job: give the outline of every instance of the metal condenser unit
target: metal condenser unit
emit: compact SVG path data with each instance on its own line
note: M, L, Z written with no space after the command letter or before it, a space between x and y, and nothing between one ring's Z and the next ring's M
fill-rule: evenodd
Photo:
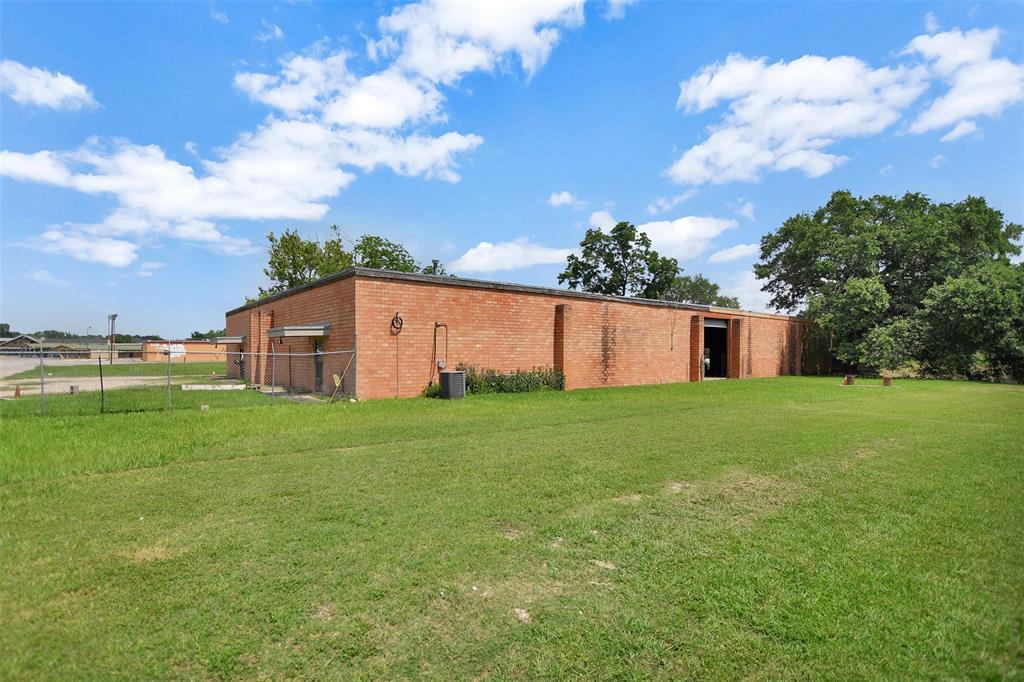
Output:
M465 397L465 371L443 371L439 373L441 393L442 399L460 399Z

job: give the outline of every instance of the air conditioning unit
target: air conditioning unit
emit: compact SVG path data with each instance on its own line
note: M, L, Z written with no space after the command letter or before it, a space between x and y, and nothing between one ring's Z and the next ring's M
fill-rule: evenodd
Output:
M444 399L460 399L465 397L466 390L465 375L465 371L443 371L439 373L440 380L441 396Z

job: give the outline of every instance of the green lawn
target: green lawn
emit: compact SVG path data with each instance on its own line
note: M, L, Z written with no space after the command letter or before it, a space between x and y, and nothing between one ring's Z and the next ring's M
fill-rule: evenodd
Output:
M528 678L1021 678L1024 669L1024 388L906 380L887 390L870 381L843 388L835 378L781 378L557 393L479 396L454 402L424 399L307 405L300 404L74 417L4 416L0 427L0 678Z
M44 414L48 417L99 415L102 409L105 414L131 412L162 411L167 409L167 390L165 382L150 386L123 388L117 386L115 381L110 381L103 397L98 390L85 390L76 394L62 393L46 393L44 403ZM181 381L172 378L171 407L175 410L199 410L201 405L207 404L212 409L259 406L271 404L271 396L251 390L231 391L182 391ZM0 419L39 415L40 401L38 394L22 396L16 399L0 400ZM284 396L278 396L278 400L285 400Z
M103 364L102 371L104 377L149 376L167 376L168 362L133 362L117 364ZM170 362L171 376L210 376L212 372L222 376L226 370L226 362L179 362ZM99 363L95 361L87 364L63 365L44 365L44 373L49 377L98 377L100 373ZM40 369L36 367L7 377L9 379L39 379Z

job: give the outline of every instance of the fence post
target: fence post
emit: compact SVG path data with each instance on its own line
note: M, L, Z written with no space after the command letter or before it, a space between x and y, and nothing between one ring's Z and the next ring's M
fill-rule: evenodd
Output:
M101 403L100 410L101 414L104 413L105 406L105 402L104 383L102 365L103 367L102 356L98 357L99 377L100 381Z
M45 414L45 373L43 359L43 350L42 341L40 341L39 352L40 385L40 402L39 409L41 415Z
M271 392L272 404L276 403L276 353L274 349L273 343L270 344L271 352L271 362L272 366L271 377Z
M169 344L166 352L167 356L167 409L170 410L171 408L171 357L170 344Z

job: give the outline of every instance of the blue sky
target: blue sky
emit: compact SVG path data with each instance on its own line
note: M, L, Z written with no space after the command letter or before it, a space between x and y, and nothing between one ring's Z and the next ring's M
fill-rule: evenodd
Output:
M565 254L579 243L586 228L624 219L644 227L660 252L678 257L685 272L709 275L750 309L763 309L765 300L751 274L757 240L792 214L817 208L839 187L863 194L921 191L942 202L980 193L1014 222L1024 221L1024 5L1019 4L566 2L463 5L364 3L4 3L0 76L0 225L2 229L1 318L16 328L103 329L107 312L117 312L123 330L176 336L223 325L223 314L261 286L266 232L291 227L311 236L338 222L350 236L374 233L402 242L423 262L437 257L463 276L555 286Z

